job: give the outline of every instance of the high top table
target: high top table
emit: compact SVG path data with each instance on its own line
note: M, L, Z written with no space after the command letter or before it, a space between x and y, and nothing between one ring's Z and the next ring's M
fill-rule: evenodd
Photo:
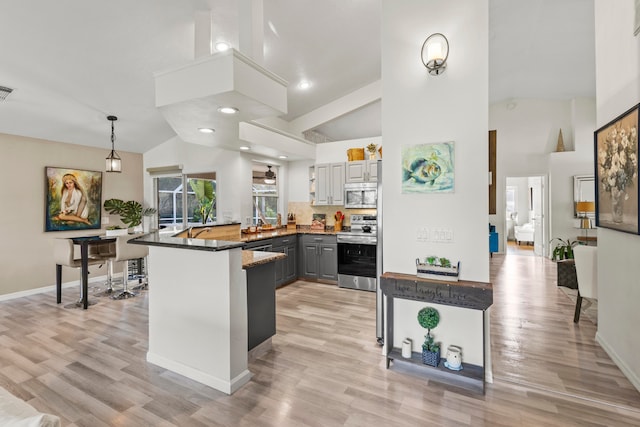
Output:
M88 271L89 249L90 246L94 246L107 245L116 241L116 237L96 236L83 236L70 238L75 245L80 245L81 251L81 281L82 303L84 309L88 309ZM59 304L61 303L62 295L62 265L56 264L56 280L57 302Z

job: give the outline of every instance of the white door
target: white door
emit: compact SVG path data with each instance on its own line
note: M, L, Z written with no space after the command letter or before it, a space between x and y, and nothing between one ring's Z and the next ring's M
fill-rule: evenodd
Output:
M545 234L544 208L545 192L545 179L543 176L529 177L529 183L531 194L532 211L531 215L534 225L534 253L538 256L543 256L545 252L544 238Z

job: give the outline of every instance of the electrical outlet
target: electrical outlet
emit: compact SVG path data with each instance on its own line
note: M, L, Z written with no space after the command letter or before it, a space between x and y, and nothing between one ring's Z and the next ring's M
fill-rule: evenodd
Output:
M105 225L109 224L110 220L108 216L103 216L101 220L101 224L104 225Z
M425 227L420 227L422 228L418 228L416 233L417 241L421 242L428 241L429 239L429 229Z

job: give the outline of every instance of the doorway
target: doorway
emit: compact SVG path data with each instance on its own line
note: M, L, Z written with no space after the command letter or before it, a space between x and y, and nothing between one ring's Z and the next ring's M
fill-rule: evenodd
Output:
M547 237L545 214L545 200L547 200L546 176L526 176L524 177L507 177L505 192L505 228L504 232L506 253L511 254L525 255L546 256L547 246L545 242Z

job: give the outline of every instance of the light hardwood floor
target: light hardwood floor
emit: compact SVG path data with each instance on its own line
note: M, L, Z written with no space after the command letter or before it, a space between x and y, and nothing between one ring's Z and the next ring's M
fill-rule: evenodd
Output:
M491 313L494 383L488 385L484 396L387 368L375 339L374 293L341 289L334 286L300 281L277 291L277 334L273 340L274 350L250 363L253 379L231 397L145 362L147 343L147 293L131 300L116 301L102 298L87 311L56 306L53 292L0 303L0 385L43 411L59 414L65 426L520 426L640 426L640 396L594 341L595 326L584 316L576 326L572 323L573 304L555 285L555 265L540 257L494 255L490 264L495 297ZM77 297L65 289L65 304Z

